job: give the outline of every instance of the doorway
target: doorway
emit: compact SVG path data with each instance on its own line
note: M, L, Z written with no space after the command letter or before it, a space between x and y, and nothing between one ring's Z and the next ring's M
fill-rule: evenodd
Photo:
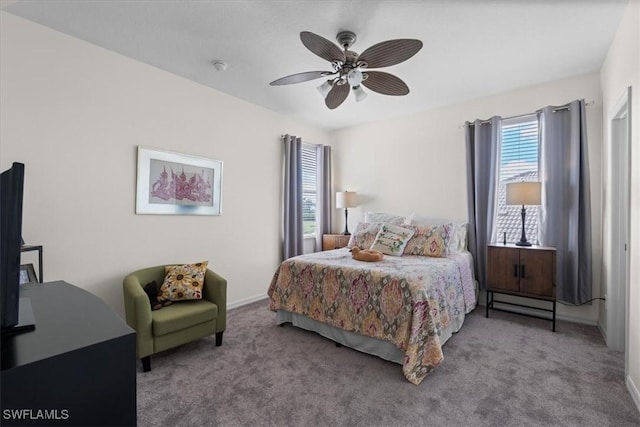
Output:
M606 304L607 308L607 345L611 348L625 352L625 378L627 374L628 357L627 350L628 326L629 274L630 198L630 158L631 122L631 88L629 86L609 114L611 145L611 175L612 179L611 188L611 220L612 224L611 249L611 276Z

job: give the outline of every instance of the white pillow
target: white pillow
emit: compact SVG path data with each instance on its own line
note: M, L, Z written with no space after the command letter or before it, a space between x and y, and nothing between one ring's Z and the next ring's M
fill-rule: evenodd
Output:
M436 225L441 225L451 223L456 223L449 219L430 217L418 214L413 213L407 218L410 222L404 223L407 225L411 224L418 225L425 225L429 226Z
M365 213L364 223L386 223L398 225L402 225L405 224L406 218L402 216L381 212L373 212L369 211Z
M403 254L405 247L415 232L414 230L401 227L392 224L384 223L381 227L374 242L369 249L380 251L384 254L395 256L400 256Z
M454 226L451 240L449 244L449 252L462 252L467 251L467 235L468 223L463 223L457 224L453 223Z

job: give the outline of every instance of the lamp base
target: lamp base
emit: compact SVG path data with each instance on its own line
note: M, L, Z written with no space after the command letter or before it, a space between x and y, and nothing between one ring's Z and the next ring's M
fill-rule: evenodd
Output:
M531 243L527 241L525 230L525 224L526 212L525 207L526 206L522 205L521 213L522 223L522 229L520 241L516 242L515 245L518 246L529 247L533 245Z
M345 228L342 234L345 235L350 235L350 233L348 229L348 210L349 209L345 208Z

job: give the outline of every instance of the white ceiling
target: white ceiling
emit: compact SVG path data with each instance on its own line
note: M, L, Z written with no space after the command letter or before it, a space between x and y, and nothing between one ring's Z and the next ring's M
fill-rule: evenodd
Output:
M19 0L3 2L2 10L17 15L269 109L292 116L329 130L411 113L544 82L599 71L614 35L628 0L427 0L423 1L381 0L195 0ZM333 41L340 30L352 30L359 38L351 49L359 53L377 42L398 38L418 38L425 44L418 54L404 63L384 69L403 79L412 90L407 96L391 97L370 92L364 102L356 103L352 94L337 110L328 110L316 88L323 79L293 85L272 87L268 83L283 76L305 71L330 70L330 64L304 48L299 37L300 31L310 31ZM227 71L219 72L210 63L217 59L228 63Z

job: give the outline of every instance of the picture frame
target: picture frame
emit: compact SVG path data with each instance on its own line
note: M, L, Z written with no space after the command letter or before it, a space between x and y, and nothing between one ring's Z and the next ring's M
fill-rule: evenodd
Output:
M173 152L138 146L137 167L136 214L195 215L221 215L221 197L223 165L222 161Z
M39 283L35 272L34 264L25 264L20 266L19 283L21 285L31 283Z

